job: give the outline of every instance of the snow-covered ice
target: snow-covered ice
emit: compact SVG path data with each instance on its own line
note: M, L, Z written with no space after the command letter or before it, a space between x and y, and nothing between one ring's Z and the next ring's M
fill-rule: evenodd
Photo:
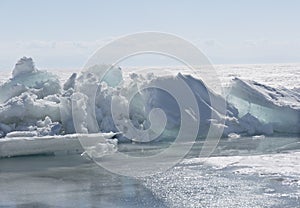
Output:
M30 132L22 132L17 132L11 133L5 138L0 140L0 157L24 156L29 155L39 155L46 154L50 155L65 154L65 155L72 154L80 154L84 152L91 158L95 158L100 157L104 155L110 154L115 152L117 148L117 141L111 138L117 134L113 133L107 133L87 134L89 135L81 134L74 134L51 136L44 136L40 137ZM80 143L80 139L90 141L90 145L84 150Z
M224 141L220 143L218 147L221 151L216 151L211 158L187 158L173 168L163 173L143 179L145 186L151 190L158 197L164 199L165 203L170 207L256 207L300 207L300 184L299 180L300 174L299 157L300 159L299 145L296 151L292 149L277 153L285 143L293 142L294 145L299 142L299 138L267 138L263 141L251 140L251 137L246 139L236 139L233 141ZM265 142L270 144L277 143L277 147L273 146L273 151L267 146L260 146ZM228 156L220 156L220 154L227 152Z
M192 91L198 105L198 110L200 114L198 137L205 137L210 125L219 126L224 128L223 136L227 136L232 133L243 135L270 135L274 133L299 133L299 102L300 96L297 90L281 88L277 89L252 81L243 80L236 78L226 97L217 94L206 86L199 78L188 75L186 70L181 73L165 74L160 70L161 77L151 73L137 74L130 72L129 76L118 67L112 67L108 74L103 75L103 71L110 66L93 66L79 75L75 73L62 84L57 77L49 72L39 70L35 67L31 58L24 57L17 63L13 72L13 77L0 86L0 131L2 136L14 131L30 131L33 136L39 127L38 123L49 118L55 127L52 131L46 131L42 134L36 133L41 136L46 135L75 133L73 122L72 111L85 117L87 122L80 127L83 132L115 132L122 131L124 135L129 135L130 126L124 124L130 124L141 129L149 129L148 115L152 109L159 108L163 110L166 116L166 127L161 137L174 137L180 127L181 113L175 100L162 90L153 89L138 91L133 100L129 100L132 93L136 93L137 86L145 87L155 85L165 86L169 85L178 86L182 81L187 84ZM92 125L91 114L95 110L97 125ZM119 111L114 111L115 115L111 114L111 106L116 102ZM191 117L193 113L190 109L184 109ZM124 109L130 109L129 115L124 115ZM226 112L221 107L226 104ZM78 108L73 105L74 101L78 104ZM103 82L99 84L101 76ZM119 117L119 121L113 118Z

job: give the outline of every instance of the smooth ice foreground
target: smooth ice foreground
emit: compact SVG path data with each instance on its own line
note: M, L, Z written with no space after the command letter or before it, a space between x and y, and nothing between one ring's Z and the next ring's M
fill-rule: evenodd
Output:
M170 170L151 176L137 179L113 174L77 155L35 156L5 158L0 160L1 168L0 179L1 187L4 191L0 194L0 205L6 207L72 207L76 206L85 207L143 207L147 208L158 207L194 207L198 208L217 207L243 207L247 208L260 207L299 207L300 189L299 179L300 175L299 163L300 155L294 148L299 148L299 138L291 137L282 137L278 138L270 137L259 139L249 137L230 140L222 140L212 157L206 159L194 157L200 153L195 148L190 156L185 159ZM120 151L124 149L129 153L136 153L137 147L129 143L120 144ZM163 147L157 144L144 144L144 151L153 151ZM201 140L197 143L201 149Z
M1 159L0 163L1 165L0 182L1 186L0 203L0 207L12 208L19 207L34 207L38 208L51 207L71 208L76 207L86 208L93 207L107 207L138 208L143 207L147 208L158 207L165 207L163 200L155 197L151 191L144 187L142 183L132 178L124 177L112 174L96 165L96 164L86 160L78 155L59 155L57 156L34 156L7 158Z

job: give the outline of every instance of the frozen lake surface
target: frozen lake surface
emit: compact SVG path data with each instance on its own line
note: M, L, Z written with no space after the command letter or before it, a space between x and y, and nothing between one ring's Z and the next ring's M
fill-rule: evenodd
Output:
M300 137L268 137L259 139L250 137L221 141L213 156L207 159L196 158L203 143L198 142L187 157L180 163L166 172L152 176L138 179L120 176L113 174L77 155L61 156L34 156L0 159L0 180L1 186L0 207L150 207L252 207L300 207L300 153L299 148ZM122 144L119 151L125 151L129 154L137 154L141 152L150 151L154 152L166 147L166 144L158 145L142 145Z
M45 156L19 157L0 160L0 182L1 186L0 207L81 207L165 207L163 201L155 197L151 191L146 188L137 180L130 178L119 176L108 172L94 163L89 162L77 155L73 156Z

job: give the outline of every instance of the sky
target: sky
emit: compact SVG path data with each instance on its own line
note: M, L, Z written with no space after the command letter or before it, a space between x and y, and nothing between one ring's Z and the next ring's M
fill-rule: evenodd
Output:
M80 1L55 0L49 1L28 0L24 1L10 0L0 0L0 70L11 69L19 58L23 56L31 56L40 68L79 68L83 66L91 55L100 47L121 36L137 32L150 31L164 32L177 35L193 43L215 64L296 63L300 63L300 1L294 0L275 1L265 0L238 1L228 0L211 1L191 0L184 1L168 0L134 1L135 0L121 1L114 0L106 1L94 1L90 0Z

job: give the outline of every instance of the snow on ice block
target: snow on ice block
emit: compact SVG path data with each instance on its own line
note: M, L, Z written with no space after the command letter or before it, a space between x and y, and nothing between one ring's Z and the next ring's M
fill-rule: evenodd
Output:
M61 89L58 77L49 72L45 71L41 71L35 68L34 64L31 58L22 57L17 63L14 68L12 73L13 77L6 82L0 85L0 103L3 103L16 96L18 96L25 92L30 92L36 94L39 98L43 98L49 95L59 94Z
M112 149L112 145L117 145L115 141L111 142L110 141L117 133L96 133L94 134L72 134L60 136L31 137L22 137L6 138L0 139L0 158L6 157L21 156L31 155L46 154L55 154L53 155L62 154L80 154L84 152L84 150L80 142L84 142L84 146L91 148L94 144L94 146L101 145L103 152L98 154L105 155L110 154L108 150ZM107 144L109 148L104 148ZM98 147L96 151L101 151Z

